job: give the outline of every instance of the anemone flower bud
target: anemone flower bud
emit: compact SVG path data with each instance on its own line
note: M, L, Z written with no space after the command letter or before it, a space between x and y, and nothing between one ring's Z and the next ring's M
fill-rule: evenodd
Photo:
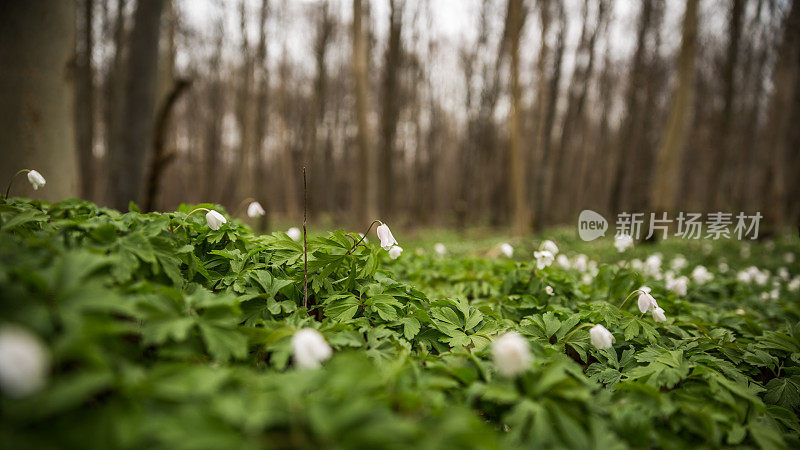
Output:
M614 245L619 253L625 252L629 248L633 247L634 243L633 239L630 235L626 234L620 234L615 236L614 241Z
M49 351L39 338L23 328L15 325L5 325L0 328L0 391L11 397L23 397L37 392L45 385L49 368Z
M500 250L502 254L509 258L513 256L514 248L508 243L504 243L500 245Z
M554 256L553 253L547 250L538 251L534 252L534 256L536 260L537 264L537 269L540 270L544 268L551 265L554 260Z
M302 236L302 234L301 230L296 227L290 227L286 232L287 236L291 238L291 239L295 241L299 241Z
M399 246L395 245L388 252L391 259L396 259L400 257L403 251L403 249Z
M46 183L45 179L37 170L31 170L27 173L27 177L34 190L38 190L39 187L43 187Z
M553 241L549 240L545 240L540 246L540 249L548 251L554 255L556 255L560 252L557 246Z
M614 337L603 325L597 324L589 330L590 340L593 346L599 350L613 347L612 344L615 339Z
M638 297L638 307L641 313L645 313L659 307L656 301L653 297L649 292L641 292Z
M655 307L652 311L653 318L655 322L665 322L666 318L665 313L663 309L659 307Z
M380 244L383 249L387 251L391 249L393 245L398 245L398 243L392 234L390 228L385 224L381 223L376 230L376 233L380 241Z
M443 256L447 253L447 249L445 245L441 243L436 243L434 246L434 250L438 255Z
M545 291L548 295L552 296L554 295L554 291L553 287L548 285L548 286L545 287Z
M517 333L512 331L507 333L496 339L492 345L491 351L496 368L499 374L509 378L517 376L521 373L530 365L532 358L527 341L522 336Z
M247 209L247 213L248 217L253 218L259 217L264 215L265 211L260 203L255 200L248 205Z
M293 353L293 361L298 368L305 369L311 369L318 368L321 362L326 360L332 356L332 349L321 334L314 329L309 328L305 328L296 332L292 338L291 342Z
M213 230L218 230L221 226L227 222L226 218L218 212L214 210L209 210L206 215L206 220L209 227Z

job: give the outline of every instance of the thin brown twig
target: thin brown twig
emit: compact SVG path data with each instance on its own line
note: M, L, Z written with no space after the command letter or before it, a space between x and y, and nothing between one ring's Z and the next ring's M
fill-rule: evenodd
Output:
M307 232L306 228L307 222L307 193L306 172L306 168L304 165L303 170L303 203L304 209L303 232L303 236L304 244L303 242L304 256L304 307L308 309L308 300L307 279L308 275L307 262Z

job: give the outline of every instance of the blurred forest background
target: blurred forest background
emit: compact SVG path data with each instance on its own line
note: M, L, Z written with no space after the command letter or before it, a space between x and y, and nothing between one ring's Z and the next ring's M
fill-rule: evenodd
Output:
M308 205L312 220L363 225L378 217L398 225L501 226L521 233L559 223L573 223L584 207L603 213L679 211L761 212L771 227L798 223L800 203L800 0L592 0L343 0L321 1L245 0L3 0L0 6L0 180L25 167L39 169L49 182L36 196L52 200L74 195L127 211L129 200L148 210L174 209L181 202L219 202L233 213L246 198L258 199L268 212L262 223L303 217L303 165L308 168ZM20 182L13 191L20 195L35 195Z

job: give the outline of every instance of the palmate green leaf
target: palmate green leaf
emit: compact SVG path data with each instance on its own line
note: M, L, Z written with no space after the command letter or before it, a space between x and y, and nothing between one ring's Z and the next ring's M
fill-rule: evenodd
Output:
M354 318L360 306L360 302L356 296L349 294L342 294L340 295L335 295L328 298L324 301L324 311L326 317L336 322L346 321Z
M247 357L247 338L238 329L231 327L225 327L212 323L207 323L201 320L199 327L208 351L215 360L223 362L227 361L232 358L241 359Z
M797 410L800 405L800 375L788 378L776 378L769 381L766 386L767 391L764 397L764 401L769 404L777 405L785 408L789 410Z
M419 332L421 328L421 324L416 318L412 317L406 317L401 319L401 323L403 324L403 333L405 338L409 340L413 339Z

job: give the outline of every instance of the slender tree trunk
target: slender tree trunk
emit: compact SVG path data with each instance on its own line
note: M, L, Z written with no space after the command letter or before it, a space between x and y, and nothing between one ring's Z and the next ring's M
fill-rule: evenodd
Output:
M98 173L108 173L111 155L119 152L121 137L121 128L120 123L122 119L125 81L125 56L127 52L126 40L125 7L125 0L116 0L116 15L113 27L113 58L105 80L104 91L104 102L105 126L104 135L105 153L102 162L102 168L98 167ZM114 182L106 177L106 179L98 181L103 189L96 192L105 204L110 201L108 185Z
M204 147L204 190L203 201L213 202L221 198L218 192L219 186L219 180L221 176L219 165L219 155L221 151L221 140L223 108L223 89L221 75L218 71L210 82L208 97L208 113L206 121ZM212 67L218 67L221 63L224 38L223 25L219 23L217 29L215 49L210 61Z
M537 79L535 117L536 132L533 138L537 160L534 179L536 184L535 190L536 200L534 210L534 222L536 231L541 230L544 224L546 177L546 171L549 155L545 153L546 118L548 107L548 85L549 75L547 69L547 61L549 57L549 49L547 38L551 20L550 7L550 0L541 0L538 5L540 14L541 28L540 38L541 42L536 69Z
M163 0L138 1L130 41L130 48L127 67L128 71L124 102L125 125L122 129L120 151L110 154L109 180L108 189L110 205L121 210L125 209L130 201L140 201L143 196L145 168L147 164L148 148L152 141L157 82L158 56L161 15L164 4Z
M508 160L510 177L511 219L512 230L517 235L523 235L530 230L526 182L525 175L527 158L522 148L521 123L521 90L519 80L519 51L520 39L525 20L523 0L508 0L506 25L510 63L510 90L511 104L509 116L509 156Z
M399 91L398 74L401 68L402 60L402 44L401 39L403 7L404 3L400 0L390 0L390 18L388 43L386 52L382 87L383 91L382 100L381 134L382 146L380 157L380 175L379 179L380 189L380 213L382 217L388 220L394 208L393 189L394 173L393 169L394 145L400 107L399 103L401 96Z
M268 218L272 208L271 202L267 201L269 193L267 189L265 163L262 149L268 130L269 72L267 64L267 48L266 29L270 8L270 0L262 0L259 18L259 41L254 64L256 97L255 126L253 145L250 151L252 164L251 171L251 190L256 198L260 201L266 212L260 219L259 226L261 230L266 230L268 226Z
M374 158L371 146L371 137L369 127L369 103L368 96L369 82L367 74L367 45L363 25L363 19L364 13L361 0L353 0L353 35L352 50L355 99L355 113L357 120L358 133L357 137L358 153L357 161L358 171L354 174L356 179L354 185L356 191L353 199L355 216L360 223L369 223L375 215L376 205Z
M92 32L93 20L93 8L94 4L92 0L81 0L79 7L78 21L79 27L76 42L76 77L75 81L76 93L75 110L76 144L79 161L80 177L80 195L86 199L93 199L95 181L93 149L94 133L94 86L93 79L94 73L92 64L93 36Z
M694 101L694 89L696 42L699 0L687 0L682 29L682 43L678 63L678 77L673 96L673 102L666 129L657 157L653 189L651 193L651 204L655 211L674 212L677 206L678 187L680 182L680 166L688 132L691 111Z
M11 196L23 195L53 201L78 194L78 162L75 147L74 112L73 108L74 92L71 73L71 61L74 55L75 17L75 1L45 0L32 2L0 2L0 106L0 146L4 155L0 160L0 178L5 183L16 172L25 168L38 170L46 179L47 185L34 193L30 185L18 178L11 190Z

